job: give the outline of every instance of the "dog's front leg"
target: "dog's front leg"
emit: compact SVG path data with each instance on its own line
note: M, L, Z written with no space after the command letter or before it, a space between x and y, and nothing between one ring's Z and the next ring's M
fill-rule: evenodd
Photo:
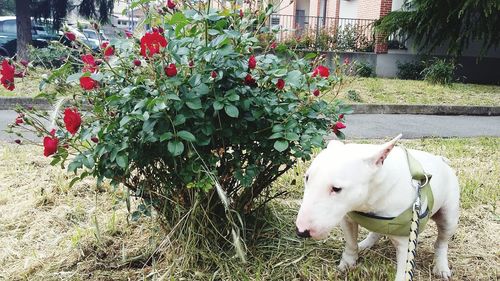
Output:
M346 216L342 220L340 223L344 236L346 244L342 256L341 260L338 267L340 271L344 271L355 266L358 258L358 245L357 241L358 231L358 224L354 222Z
M397 261L397 269L395 281L403 281L405 276L406 266L406 261L408 254L408 245L409 237L397 236L391 236L389 237L396 249Z

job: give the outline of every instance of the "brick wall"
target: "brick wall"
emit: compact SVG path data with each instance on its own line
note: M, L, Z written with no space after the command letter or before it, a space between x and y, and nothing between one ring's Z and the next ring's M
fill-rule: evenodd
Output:
M377 33L375 39L375 53L381 54L388 53L387 36L387 34L379 33ZM380 5L380 9L379 18L381 18L388 14L392 9L392 0L379 0L381 1Z

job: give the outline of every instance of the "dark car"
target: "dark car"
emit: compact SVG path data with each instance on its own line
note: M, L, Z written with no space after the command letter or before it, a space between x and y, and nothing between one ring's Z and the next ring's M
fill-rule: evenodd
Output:
M17 47L17 33L16 16L0 16L0 56L6 56L11 57L16 53ZM43 25L35 23L36 22L32 21L32 46L39 48L46 47L49 41L53 40L57 40L60 38L55 33L51 32L49 28Z

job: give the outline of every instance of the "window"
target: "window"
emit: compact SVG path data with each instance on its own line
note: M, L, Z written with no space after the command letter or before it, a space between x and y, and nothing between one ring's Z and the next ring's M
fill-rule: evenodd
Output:
M2 31L6 33L17 33L17 28L15 20L7 20L3 22L3 29Z

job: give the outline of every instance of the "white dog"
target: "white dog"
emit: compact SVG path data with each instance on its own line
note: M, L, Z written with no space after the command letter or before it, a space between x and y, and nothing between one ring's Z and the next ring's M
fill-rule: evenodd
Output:
M357 244L358 224L350 216L351 212L367 214L385 218L397 217L406 210L412 207L417 195L410 171L406 151L399 147L394 147L400 136L382 145L356 144L345 144L339 141L331 141L326 149L320 152L311 164L305 175L305 187L303 200L296 220L297 234L301 237L311 237L316 240L324 239L334 227L340 224L345 237L346 243L339 266L340 271L355 266L359 252L374 245L383 234L372 232L361 242ZM459 216L459 191L458 180L453 170L448 166L443 157L435 156L422 151L408 150L412 157L419 162L427 174L431 174L430 184L434 201L432 210L427 210L428 214L436 223L439 232L435 245L435 262L433 273L447 280L451 275L447 258L448 241L456 230ZM396 280L404 280L409 237L405 236L387 235L396 247L397 253L397 269ZM421 216L426 210L428 201L423 198Z

